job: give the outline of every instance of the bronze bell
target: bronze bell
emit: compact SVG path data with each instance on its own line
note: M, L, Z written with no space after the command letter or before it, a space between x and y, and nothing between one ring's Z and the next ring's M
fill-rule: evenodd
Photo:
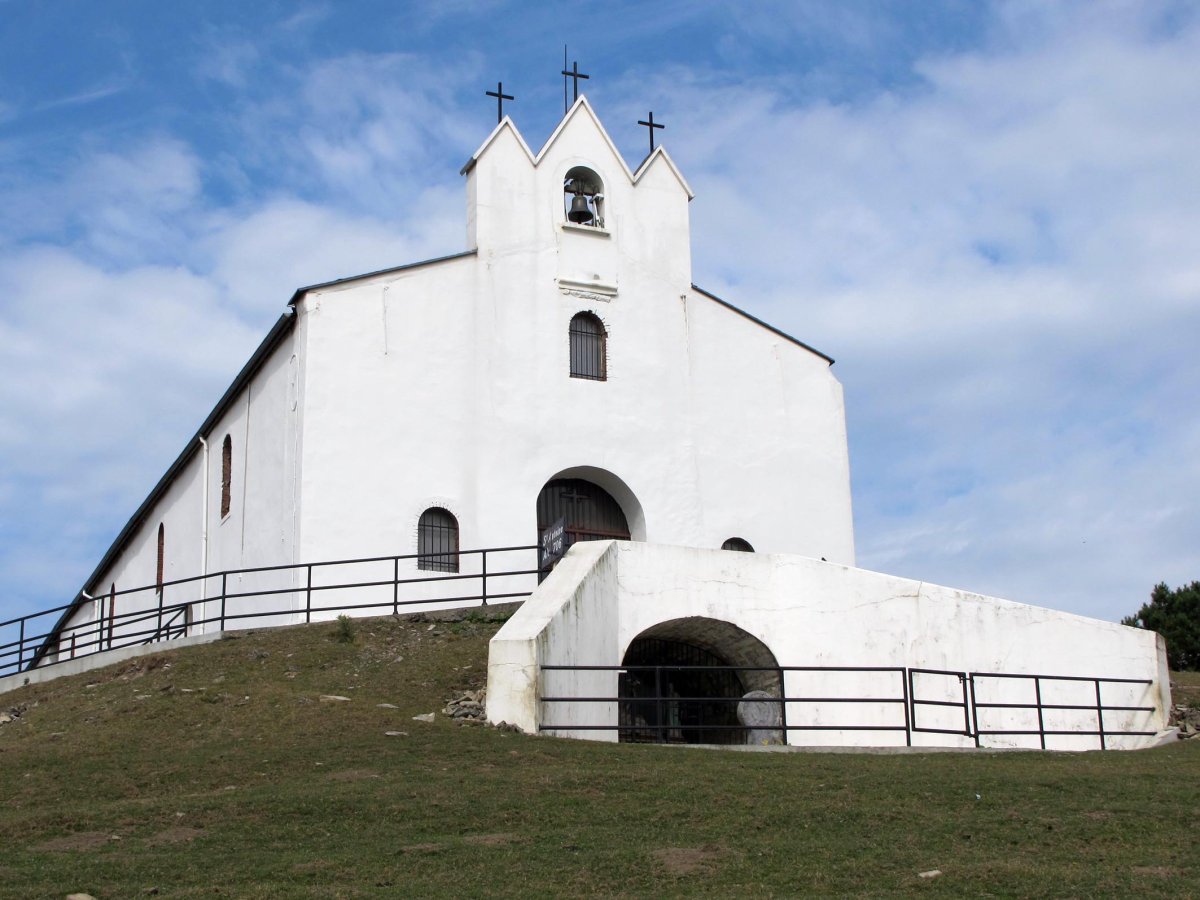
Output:
M582 194L577 194L573 196L570 210L568 214L568 220L573 223L582 224L590 222L593 218L593 214L588 205L587 198Z

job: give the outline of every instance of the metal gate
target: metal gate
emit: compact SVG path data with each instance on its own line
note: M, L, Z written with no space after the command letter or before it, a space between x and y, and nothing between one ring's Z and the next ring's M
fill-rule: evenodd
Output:
M554 479L544 486L537 499L537 521L539 533L561 517L565 523L566 543L568 547L577 541L611 539L630 540L630 532L625 515L617 501L601 487L583 479Z
M916 668L908 668L909 695L911 707L911 731L918 732L974 736L971 717L971 705L969 699L969 677L965 671L940 670Z

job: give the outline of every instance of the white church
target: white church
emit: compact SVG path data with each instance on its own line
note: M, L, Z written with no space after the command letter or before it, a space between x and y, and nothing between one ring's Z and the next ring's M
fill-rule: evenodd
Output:
M619 741L1089 749L1147 747L1164 733L1169 699L1165 649L1154 633L855 568L848 451L842 391L828 356L691 283L688 182L661 146L632 171L582 95L536 154L506 116L466 164L466 251L302 289L36 648L21 638L21 672L37 672L152 642L209 640L222 630L523 599L492 641L488 676L488 716L534 733Z

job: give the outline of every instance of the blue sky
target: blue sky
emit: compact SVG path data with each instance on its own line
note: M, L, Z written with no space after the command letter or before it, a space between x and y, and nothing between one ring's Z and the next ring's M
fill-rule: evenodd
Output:
M173 3L0 0L0 619L67 600L277 316L296 287L464 249L464 196L458 169L495 124L494 84L518 96L507 108L532 147L540 146L562 114L562 44L590 76L583 89L631 165L646 153L645 113L668 126L659 136L697 192L691 208L695 281L833 356L846 392L860 566L1113 620L1136 610L1154 583L1199 579L1200 371L1195 346L1200 326L1200 14L1192 3L837 2L527 4L514 2Z

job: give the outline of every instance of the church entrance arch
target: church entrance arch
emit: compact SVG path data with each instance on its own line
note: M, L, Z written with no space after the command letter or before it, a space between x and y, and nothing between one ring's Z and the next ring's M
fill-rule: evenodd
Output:
M543 486L537 498L536 511L538 535L561 518L564 522L566 547L579 541L600 540L644 540L644 520L640 504L624 482L611 473L594 467L577 467L559 472Z
M783 697L782 673L774 654L761 640L729 622L703 617L687 617L663 622L643 631L629 644L621 664L628 668L618 678L620 741L708 744L746 744L751 733L739 718L740 699L752 692L764 692L774 697ZM782 724L782 704L769 704L760 700L752 704L774 717L774 707L779 707L777 724ZM783 741L782 733L775 729L772 742Z

